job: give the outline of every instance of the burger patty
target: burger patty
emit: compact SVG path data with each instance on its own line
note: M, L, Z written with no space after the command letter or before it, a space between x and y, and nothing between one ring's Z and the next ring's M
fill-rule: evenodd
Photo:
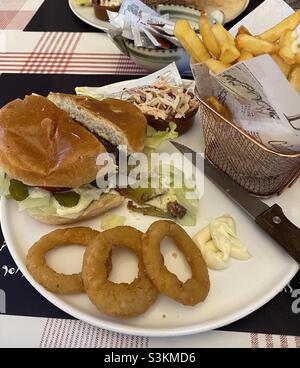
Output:
M108 153L114 153L112 154L118 153L118 148L102 137L97 136L97 138L103 145Z
M104 138L102 137L96 136L98 140L102 143L105 148L107 152L114 155L116 165L119 165L119 151L117 147L112 144Z

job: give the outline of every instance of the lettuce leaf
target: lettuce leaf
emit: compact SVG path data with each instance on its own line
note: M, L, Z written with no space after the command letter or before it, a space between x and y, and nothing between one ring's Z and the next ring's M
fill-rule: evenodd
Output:
M40 189L33 189L29 195L25 200L19 202L18 206L20 211L32 209L34 208L49 207L51 195L50 192Z
M165 194L157 199L161 202L161 206L165 209L167 206L168 202L176 201L187 210L186 215L181 219L177 219L178 223L184 226L195 226L197 222L197 216L199 205L199 194L196 188L190 189L194 187L194 184L191 179L188 179L182 171L174 166L172 166L169 171L170 173L170 177L168 181L166 177L164 179L169 187L166 194ZM182 183L182 187L176 187L176 183ZM188 188L185 184L189 185ZM165 168L163 164L163 169Z
M148 125L147 130L147 136L146 140L145 147L155 150L164 142L178 137L178 133L176 131L177 126L174 122L170 122L169 127L166 131L156 131L152 126Z
M31 189L28 197L24 200L19 203L19 211L27 210L32 213L39 214L53 215L65 217L70 218L75 218L91 204L94 200L98 200L104 191L89 185L83 187L75 189L76 193L80 194L80 199L77 205L73 207L65 207L59 204L59 203L50 192L37 188Z

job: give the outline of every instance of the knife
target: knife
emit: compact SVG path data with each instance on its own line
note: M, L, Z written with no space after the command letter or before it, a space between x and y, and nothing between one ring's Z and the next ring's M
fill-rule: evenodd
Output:
M300 262L300 229L296 226L285 216L281 207L277 203L271 207L249 193L235 182L232 178L218 168L217 168L206 159L204 159L204 174L219 188L245 211L256 223L262 229L287 251L299 264ZM185 156L193 163L193 165L202 170L199 166L199 160L197 160L197 153L188 147L172 140L171 143L183 154L189 154Z

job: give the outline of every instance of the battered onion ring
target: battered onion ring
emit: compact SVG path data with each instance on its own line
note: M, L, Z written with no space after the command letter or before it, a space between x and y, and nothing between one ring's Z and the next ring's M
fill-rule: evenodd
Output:
M49 291L60 294L72 294L84 292L84 287L81 275L81 273L69 275L61 274L58 273L49 267L46 263L45 255L49 251L58 246L64 245L77 244L87 246L99 233L98 231L85 227L72 227L74 228L58 229L44 236L30 248L26 258L26 267L35 280Z
M143 258L147 273L160 292L182 304L192 306L204 301L208 294L210 287L209 275L207 267L198 248L186 232L178 225L171 221L157 221L150 226L143 238ZM183 284L173 273L169 272L164 263L164 259L160 251L160 244L165 236L169 236L174 239L177 246L184 254L192 270L192 277Z
M122 319L134 317L142 314L154 303L159 293L146 273L142 258L142 239L143 233L129 226L121 226L100 233L90 244L85 252L83 264L82 275L86 292L93 304L102 312L108 315ZM114 283L108 280L108 273L105 266L106 262L111 256L111 251L113 246L122 247L127 247L134 251L138 257L139 272L137 278L131 283Z

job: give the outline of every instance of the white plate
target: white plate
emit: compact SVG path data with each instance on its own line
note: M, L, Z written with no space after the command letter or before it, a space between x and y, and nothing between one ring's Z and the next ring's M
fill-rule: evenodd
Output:
M80 6L76 4L74 0L69 0L69 4L70 8L75 15L84 22L96 28L101 30L106 31L111 28L113 28L110 24L109 22L103 21L99 19L95 16L94 10L92 6Z
M240 208L235 205L206 178L204 196L201 201L197 226L193 228L185 228L192 236L211 219L229 213L237 220L239 236L249 249L253 256L252 260L245 262L232 260L230 268L221 272L210 271L211 291L205 302L195 307L185 307L161 295L155 304L143 315L137 318L121 321L109 317L97 311L85 294L80 295L66 296L52 294L36 283L27 271L25 265L25 257L30 246L43 235L53 230L53 227L38 223L22 212L18 212L16 202L2 198L0 212L2 230L9 249L16 263L27 279L45 298L70 315L96 326L115 331L128 334L151 336L170 336L194 334L218 328L240 319L256 310L277 295L295 275L299 268L298 264L287 255L283 249L274 242L249 219ZM83 251L83 247L75 246L71 248L54 250L47 258L50 265L60 272L71 273L80 271ZM135 273L135 264L131 255L125 252L117 252L114 264L113 277L117 280L129 282ZM296 225L300 227L300 214L297 206L300 190L300 181L292 189L287 191L280 197L279 201L288 216ZM164 249L168 267L180 277L188 277L188 268L182 261L181 257L173 258L174 247L166 241ZM156 219L128 213L125 206L111 212L126 216L126 223L143 231ZM199 151L203 148L200 126L197 122L192 130L177 140ZM90 226L96 229L100 229L100 218L79 224ZM168 143L161 147L161 151L173 152L174 148Z
M244 6L241 7L240 10L238 10L236 14L231 16L232 17L227 17L227 18L226 20L225 18L225 23L231 22L232 21L241 15L247 8L249 6L250 0L244 0ZM224 1L224 5L225 7L225 3ZM222 10L222 8L219 9ZM236 3L235 5L237 5ZM224 17L226 18L226 16ZM239 7L239 4L238 5Z
M233 21L235 19L241 15L248 7L250 3L250 0L246 0L245 3L244 8L243 6L242 10L239 12L240 13L231 19L227 20L227 22Z
M96 17L94 11L93 7L85 6L80 6L75 3L75 0L69 0L69 4L70 8L75 15L84 22L96 28L101 30L106 31L112 27L109 22L103 21L102 21ZM246 0L245 5L241 11L234 18L226 20L228 22L233 20L237 17L248 7L250 0Z

